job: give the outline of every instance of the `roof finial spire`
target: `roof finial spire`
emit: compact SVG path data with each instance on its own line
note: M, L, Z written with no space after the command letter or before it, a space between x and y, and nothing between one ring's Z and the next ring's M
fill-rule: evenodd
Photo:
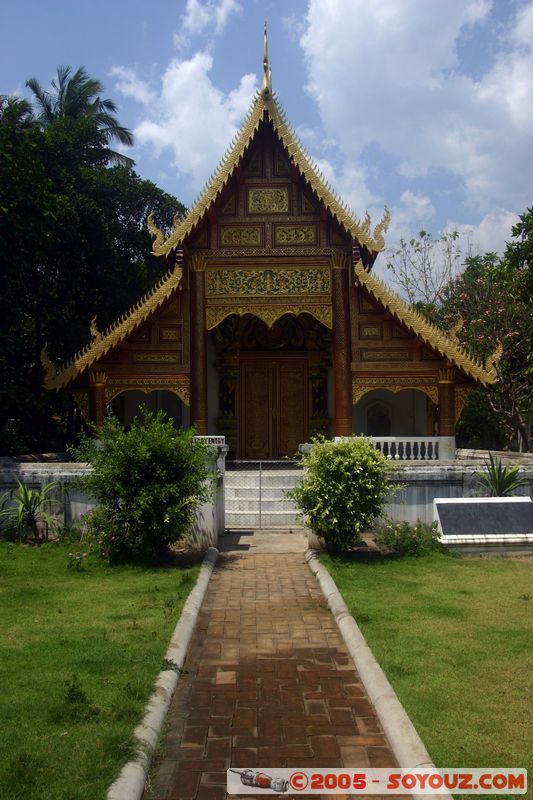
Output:
M263 69L264 71L261 89L261 94L264 96L268 96L272 94L271 75L271 69L268 54L268 37L267 24L265 21L264 30L264 46Z

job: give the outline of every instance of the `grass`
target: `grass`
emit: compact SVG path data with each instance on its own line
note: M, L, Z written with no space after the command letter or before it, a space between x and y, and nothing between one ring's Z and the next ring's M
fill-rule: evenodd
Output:
M0 696L0 798L9 800L99 800L133 751L133 730L140 720L157 674L163 666L164 656L183 603L197 579L198 567L174 568L109 567L92 555L84 561L81 571L66 568L72 544L50 544L37 548L0 542L0 685L4 688Z
M533 563L500 558L463 558L437 553L428 557L388 559L377 562L350 562L324 555L320 558L330 572L380 664L393 686L437 766L448 767L532 767L531 687L532 681Z

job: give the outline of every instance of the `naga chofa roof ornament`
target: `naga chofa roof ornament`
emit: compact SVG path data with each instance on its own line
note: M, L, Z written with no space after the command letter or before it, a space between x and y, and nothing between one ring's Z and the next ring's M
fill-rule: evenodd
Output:
M371 233L371 219L367 211L364 221L359 220L330 185L306 151L277 100L277 95L272 91L267 34L265 25L262 85L256 95L240 130L231 143L218 166L193 204L189 213L175 224L167 239L154 222L152 216L149 221L150 232L154 238L153 255L166 256L175 248L180 246L202 220L209 209L225 189L233 173L246 153L263 120L269 118L291 161L299 170L313 191L347 232L374 253L382 251L385 246L384 235L390 222L390 213L386 207L381 220Z

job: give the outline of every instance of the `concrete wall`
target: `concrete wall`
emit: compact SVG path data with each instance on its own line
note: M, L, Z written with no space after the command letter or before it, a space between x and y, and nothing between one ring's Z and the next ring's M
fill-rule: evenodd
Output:
M96 501L75 486L75 482L90 470L89 464L67 463L19 463L6 459L0 465L0 496L11 490L16 491L19 481L31 488L37 489L51 482L56 482L60 485L49 495L58 502L52 505L52 513L60 525L69 526L96 505ZM201 550L218 543L218 537L225 531L224 498L224 483L226 446L217 447L217 456L211 467L214 489L212 499L198 507L191 529L190 539L193 546Z
M441 498L473 497L487 495L476 479L476 474L483 470L480 465L465 465L460 463L453 465L407 465L395 467L391 474L391 479L394 483L401 484L403 488L391 496L384 509L384 515L397 521L406 521L414 523L418 520L429 523L433 522L433 499ZM516 494L529 497L532 493L533 479L533 466L527 466L521 470L520 475L529 479L531 486L523 486Z

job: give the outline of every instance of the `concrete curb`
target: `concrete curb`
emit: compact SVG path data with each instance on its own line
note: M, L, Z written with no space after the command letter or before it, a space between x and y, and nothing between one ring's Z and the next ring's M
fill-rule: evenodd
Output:
M144 718L135 730L134 734L139 748L136 757L124 766L115 782L109 788L106 796L107 800L140 800L144 791L146 777L153 753L156 747L167 712L179 678L179 671L185 660L188 647L197 619L219 552L216 548L210 547L206 552L196 584L186 601L170 642L166 655L166 661L173 665L173 668L162 670L157 677L151 697L145 709Z
M379 719L400 767L412 769L436 769L421 739L396 694L374 656L341 595L332 577L318 559L318 552L309 549L305 556L311 570L317 579L326 600L335 618L341 634L354 662L370 700L374 706ZM439 794L440 800L452 800L451 794ZM417 798L429 798L433 795L416 794Z

